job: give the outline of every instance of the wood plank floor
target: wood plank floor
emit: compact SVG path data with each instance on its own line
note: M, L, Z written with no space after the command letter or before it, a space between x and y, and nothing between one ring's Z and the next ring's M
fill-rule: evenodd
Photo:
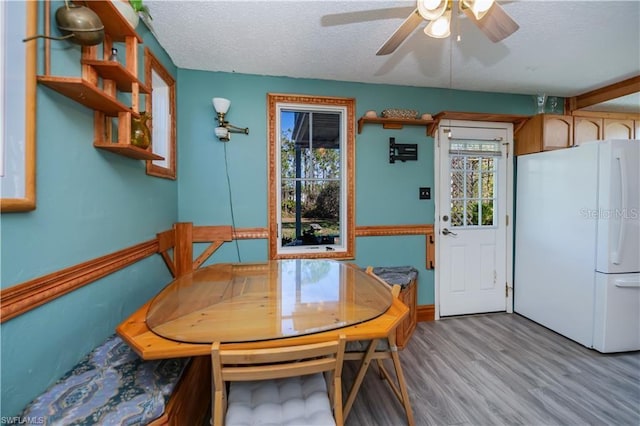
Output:
M604 355L584 347L516 314L492 314L452 318L419 324L411 341L400 354L417 425L640 425L640 352ZM407 424L403 411L386 384L372 369L368 374L346 422L346 426L391 426ZM354 362L345 362L343 383L350 384L357 368Z

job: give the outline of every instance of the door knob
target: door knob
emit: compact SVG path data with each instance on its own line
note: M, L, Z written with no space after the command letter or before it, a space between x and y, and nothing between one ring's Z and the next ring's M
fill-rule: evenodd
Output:
M445 235L450 235L457 236L457 233L455 233L451 231L446 228L445 227L442 231L442 234Z

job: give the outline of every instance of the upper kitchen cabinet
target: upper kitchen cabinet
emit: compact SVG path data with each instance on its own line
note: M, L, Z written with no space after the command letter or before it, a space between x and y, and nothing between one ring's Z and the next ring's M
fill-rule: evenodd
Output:
M604 130L603 139L634 139L634 119L608 118L604 118Z
M574 131L574 144L578 145L584 142L595 140L599 140L603 138L603 118L595 117L585 117L575 116L573 125Z
M573 117L569 116L549 114L539 114L530 118L515 134L515 155L520 155L544 151L569 147L573 145Z

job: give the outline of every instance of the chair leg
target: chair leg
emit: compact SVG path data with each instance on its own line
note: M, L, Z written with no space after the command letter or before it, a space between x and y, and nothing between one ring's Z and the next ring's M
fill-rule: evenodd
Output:
M368 348L363 358L357 375L355 379L343 408L343 418L346 420L353 404L356 396L371 362L371 359L376 349L378 343L378 339L373 339L370 343Z
M408 423L409 426L414 426L415 424L411 406L407 389L405 379L403 373L397 348L395 344L395 338L393 342L390 341L391 355L393 362L397 379L399 386L402 399L401 401L405 409L406 414Z
M380 379L385 379L385 368L382 360L380 359L376 359L377 366Z

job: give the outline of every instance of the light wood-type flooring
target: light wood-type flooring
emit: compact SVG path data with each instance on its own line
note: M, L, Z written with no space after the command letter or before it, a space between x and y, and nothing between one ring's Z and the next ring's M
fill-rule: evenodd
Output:
M604 355L588 349L517 314L490 314L454 318L419 323L411 341L400 354L402 361L417 425L634 425L640 425L640 352ZM345 426L391 426L407 424L401 406L386 385L372 369L368 373ZM343 383L350 384L356 368L354 363L346 362Z

